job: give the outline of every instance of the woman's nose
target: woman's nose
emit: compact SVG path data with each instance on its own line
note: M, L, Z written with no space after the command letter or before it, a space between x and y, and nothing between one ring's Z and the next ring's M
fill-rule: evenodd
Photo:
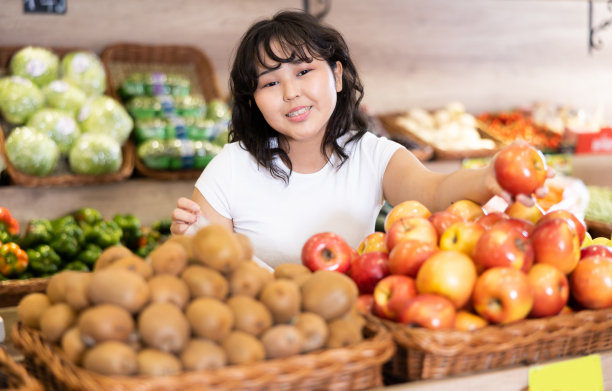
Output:
M299 88L299 87L296 82L285 82L284 84L284 88L283 92L285 101L289 101L299 96L300 95Z

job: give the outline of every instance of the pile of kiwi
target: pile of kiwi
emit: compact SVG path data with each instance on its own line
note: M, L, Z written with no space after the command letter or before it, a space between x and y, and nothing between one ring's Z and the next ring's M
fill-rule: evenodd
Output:
M100 256L92 272L64 271L51 277L45 293L31 293L21 300L17 308L18 317L24 326L39 330L46 341L59 347L70 361L86 369L105 375L169 375L189 371L221 368L227 365L246 364L268 359L276 359L319 350L352 345L362 340L364 321L356 306L358 290L354 282L344 274L327 271L312 272L301 264L282 264L272 272L254 263L251 244L246 236L232 232L220 225L208 225L192 236L173 236L157 248L145 260L121 245L107 248Z

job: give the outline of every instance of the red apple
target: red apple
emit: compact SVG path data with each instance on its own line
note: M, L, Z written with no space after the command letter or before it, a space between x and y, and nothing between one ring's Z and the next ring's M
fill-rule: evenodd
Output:
M414 217L410 218L403 218L393 223L387 232L386 239L386 244L389 251L391 251L395 245L401 241L410 239L433 243L433 244L437 245L438 241L438 236L435 228L431 222L427 218L421 217Z
M535 224L538 220L544 216L544 211L537 203L531 206L527 206L520 202L517 201L512 203L505 209L504 213L510 216L508 217L521 219L529 221Z
M476 222L481 225L486 229L490 229L493 225L500 221L505 220L509 218L505 213L501 212L490 212L476 219Z
M475 246L481 235L485 232L485 228L475 221L461 221L451 225L441 236L439 242L439 246L441 250L453 250L461 252L471 257L472 257Z
M402 275L388 275L377 283L374 289L373 295L374 299L374 308L373 312L377 315L386 319L396 320L402 311L407 301L417 295L415 280L410 277Z
M612 247L606 245L598 244L594 244L582 248L580 258L582 259L591 256L597 255L612 259Z
M501 188L513 195L523 194L528 195L532 194L539 188L543 186L547 176L547 164L544 155L537 149L525 143L513 143L498 153L494 161L494 168L496 179Z
M437 252L428 258L422 265L417 274L416 281L417 289L419 293L434 293L448 298L456 308L460 308L464 306L470 298L475 281L477 277L476 267L470 258L466 255L460 252L446 250Z
M534 259L534 252L533 247L529 239L523 235L523 232L512 225L509 220L505 220L496 224L491 228L483 233L480 237L474 248L472 258L479 272L480 273L487 269L494 267L512 267L518 270L527 271L532 266Z
M444 297L436 294L418 294L407 301L403 310L398 318L398 322L403 324L416 325L429 329L437 330L444 329L453 329L456 310L451 301Z
M559 314L568 301L569 295L569 283L567 277L558 269L551 265L540 263L532 266L527 274L528 279L533 295L533 306L529 314L530 317L545 317Z
M388 254L383 252L368 252L357 256L353 261L350 268L350 276L356 284L359 290L360 294L369 294L373 293L375 285L383 278L389 274L389 261Z
M602 309L612 306L612 259L605 257L596 255L584 258L580 261L570 276L570 291L575 301L585 308L590 309Z
M425 260L439 250L437 246L430 242L424 242L417 240L409 240L401 240L391 251L389 254L389 270L391 274L405 275L414 278L416 277L418 271Z
M382 232L373 232L368 235L361 241L356 250L358 254L362 254L368 252L388 252L386 245L386 234Z
M573 223L578 235L578 239L580 244L582 244L584 240L586 233L586 227L585 223L576 217L576 215L568 210L563 209L559 209L548 212L539 220L542 222L555 218L563 218Z
M558 268L565 274L569 274L576 266L580 259L580 245L576 231L572 225L566 219L558 218L554 218L537 224L531 236L534 249L536 263L543 263L550 264Z
M456 222L463 221L461 217L455 214L445 210L441 210L443 211L438 211L433 213L429 218L430 222L434 225L438 234L439 238L447 228L451 225Z
M374 305L374 298L373 294L363 294L358 296L356 303L357 308L360 313L366 315L366 314L373 313Z
M301 255L302 263L312 271L323 270L337 271L343 273L347 272L350 268L354 250L351 247L340 235L332 232L323 232L312 235L304 244Z
M472 302L476 312L490 322L495 323L508 323L523 319L528 315L531 310L533 303L533 297L527 275L522 271L512 267L493 267L483 272L478 278L475 284L472 296Z
M471 331L479 329L484 327L488 325L488 321L482 317L471 312L464 310L460 310L456 312L454 327L456 330L467 331Z
M485 213L481 206L477 203L473 201L467 199L463 199L452 203L452 204L445 209L447 211L457 215L458 216L467 221L473 221L484 215Z
M494 225L499 225L501 229L511 229L518 230L525 238L529 237L535 228L535 224L527 220L514 218L510 218L501 220Z
M414 200L408 200L398 204L392 208L386 216L385 215L384 228L385 232L388 232L392 224L397 221L403 218L419 217L428 218L431 214L430 210L418 201Z

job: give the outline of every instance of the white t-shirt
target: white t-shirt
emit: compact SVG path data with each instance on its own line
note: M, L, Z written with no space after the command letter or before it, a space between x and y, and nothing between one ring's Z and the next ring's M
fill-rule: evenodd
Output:
M374 231L376 219L383 204L382 179L389 160L401 145L385 138L367 132L360 140L344 147L349 159L338 169L333 164L336 160L335 156L319 171L311 174L291 173L288 184L277 178L272 177L267 169L259 166L254 158L237 143L226 144L220 153L210 162L197 181L195 186L218 213L225 217L233 220L234 230L248 236L253 244L255 256L270 266L275 267L282 263L301 263L301 249L306 240L317 232L334 232L340 235L354 248L370 233ZM279 158L279 167L285 167ZM346 134L340 145L347 139Z

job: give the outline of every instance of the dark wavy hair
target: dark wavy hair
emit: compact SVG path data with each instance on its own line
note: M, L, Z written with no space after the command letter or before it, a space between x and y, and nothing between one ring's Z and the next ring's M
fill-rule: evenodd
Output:
M232 115L229 131L229 142L239 141L253 155L259 164L269 170L272 176L287 182L292 171L292 165L287 152L282 149L284 135L280 134L267 123L257 106L253 97L258 83L257 64L264 65L262 54L279 63L288 63L298 60L310 63L314 58L327 62L333 70L338 60L342 65L342 91L338 93L336 106L329 120L320 151L329 159L327 152L330 146L340 160L340 166L349 158L337 141L339 137L352 130L357 131L348 141L352 142L360 139L366 131L368 123L366 115L359 108L363 95L363 87L354 64L351 60L346 42L338 31L321 23L310 14L300 11L286 11L278 13L271 18L254 23L243 36L237 49L230 74L230 92L233 100ZM276 55L271 48L276 42L288 56L283 58ZM273 162L277 155L289 167L289 174ZM270 143L273 138L278 138L278 145Z

